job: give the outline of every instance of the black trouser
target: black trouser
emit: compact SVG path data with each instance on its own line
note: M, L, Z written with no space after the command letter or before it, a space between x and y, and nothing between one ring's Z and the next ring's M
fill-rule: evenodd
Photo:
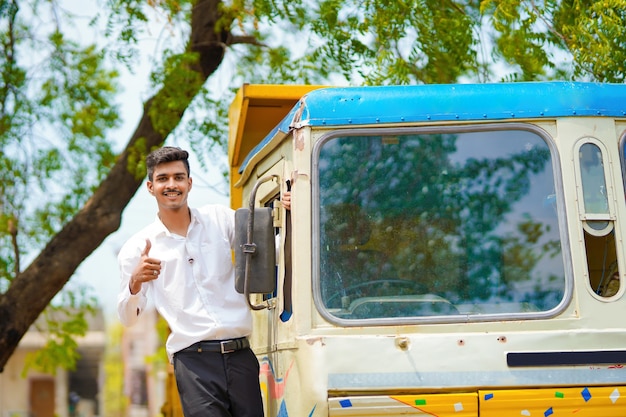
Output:
M173 362L177 385L185 417L263 417L264 414L259 381L259 363L252 350L248 347L228 353L204 350L200 352L196 349L188 348L176 353Z

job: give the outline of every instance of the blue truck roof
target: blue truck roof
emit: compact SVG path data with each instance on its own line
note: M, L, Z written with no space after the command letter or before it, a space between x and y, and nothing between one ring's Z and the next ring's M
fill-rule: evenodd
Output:
M280 131L287 132L294 128L306 126L354 126L396 123L494 120L555 118L573 116L595 116L626 117L626 84L589 83L579 82L522 82L518 83L472 84L440 84L397 86L333 87L314 90L303 96L281 122L248 154L240 169L241 173L250 159Z

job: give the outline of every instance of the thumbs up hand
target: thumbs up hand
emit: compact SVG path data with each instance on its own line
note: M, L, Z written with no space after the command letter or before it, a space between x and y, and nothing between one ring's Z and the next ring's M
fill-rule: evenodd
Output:
M146 245L141 254L140 260L137 266L133 272L129 281L129 287L131 294L137 294L141 289L142 283L153 280L158 278L161 270L161 260L149 257L149 252L151 248L151 243L149 239L146 239Z

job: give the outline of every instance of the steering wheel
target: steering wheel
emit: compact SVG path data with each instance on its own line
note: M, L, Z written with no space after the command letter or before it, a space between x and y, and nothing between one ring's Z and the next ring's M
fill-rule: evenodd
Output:
M326 300L325 305L330 306L333 300L339 297L342 297L350 295L354 293L360 297L376 295L383 296L418 294L426 293L424 285L413 281L401 279L382 279L378 280L367 281L349 286L333 294ZM395 290L391 290L391 287L399 288ZM403 286L405 290L401 290ZM377 289L378 286L382 287Z

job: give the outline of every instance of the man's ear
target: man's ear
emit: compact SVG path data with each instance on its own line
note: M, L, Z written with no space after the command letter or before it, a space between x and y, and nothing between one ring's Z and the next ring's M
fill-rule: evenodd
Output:
M149 193L153 195L154 193L153 187L153 183L151 181L147 181L146 184L147 188L149 192Z

